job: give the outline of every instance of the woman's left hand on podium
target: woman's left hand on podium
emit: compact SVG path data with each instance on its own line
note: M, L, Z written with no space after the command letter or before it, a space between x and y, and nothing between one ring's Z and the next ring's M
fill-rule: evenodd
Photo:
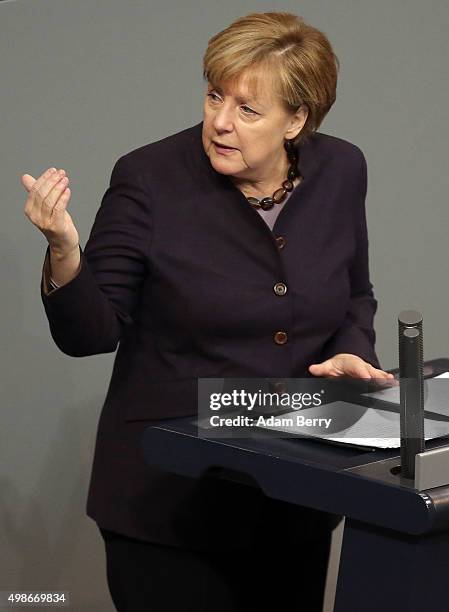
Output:
M325 376L334 377L349 376L354 378L388 380L395 380L393 374L384 371L376 368L356 355L347 353L341 353L335 355L331 358L317 364L313 364L309 366L309 371L313 376L327 377Z

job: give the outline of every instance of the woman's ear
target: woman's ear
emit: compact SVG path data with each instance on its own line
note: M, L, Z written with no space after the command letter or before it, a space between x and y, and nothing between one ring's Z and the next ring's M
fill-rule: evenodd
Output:
M307 106L303 103L298 109L291 119L290 126L285 134L285 138L290 139L294 139L300 132L303 128L307 120L309 110Z

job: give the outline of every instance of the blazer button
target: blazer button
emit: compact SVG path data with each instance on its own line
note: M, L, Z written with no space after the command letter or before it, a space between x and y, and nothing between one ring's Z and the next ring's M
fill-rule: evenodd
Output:
M283 283L279 282L281 283L276 283L273 288L276 295L281 296L285 295L287 291L287 286Z
M284 248L286 242L284 237L280 236L279 235L276 239L277 245L279 249L280 250Z
M286 332L282 331L279 331L274 334L274 342L279 345L282 345L286 343L288 338Z

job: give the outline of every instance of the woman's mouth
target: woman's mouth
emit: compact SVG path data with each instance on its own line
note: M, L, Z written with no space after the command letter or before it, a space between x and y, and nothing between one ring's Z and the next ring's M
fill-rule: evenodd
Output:
M213 141L213 142L215 149L219 154L226 155L230 154L237 150L238 149L236 149L232 147L228 147L223 145L221 145Z

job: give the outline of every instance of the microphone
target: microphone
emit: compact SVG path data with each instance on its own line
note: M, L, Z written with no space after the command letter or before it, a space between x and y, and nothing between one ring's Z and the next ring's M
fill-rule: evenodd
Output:
M423 317L419 312L411 310L401 311L398 317L399 345L399 371L400 393L400 427L401 449L401 474L406 478L415 479L415 455L425 451L424 424L424 393L423 370L423 331L422 327Z

